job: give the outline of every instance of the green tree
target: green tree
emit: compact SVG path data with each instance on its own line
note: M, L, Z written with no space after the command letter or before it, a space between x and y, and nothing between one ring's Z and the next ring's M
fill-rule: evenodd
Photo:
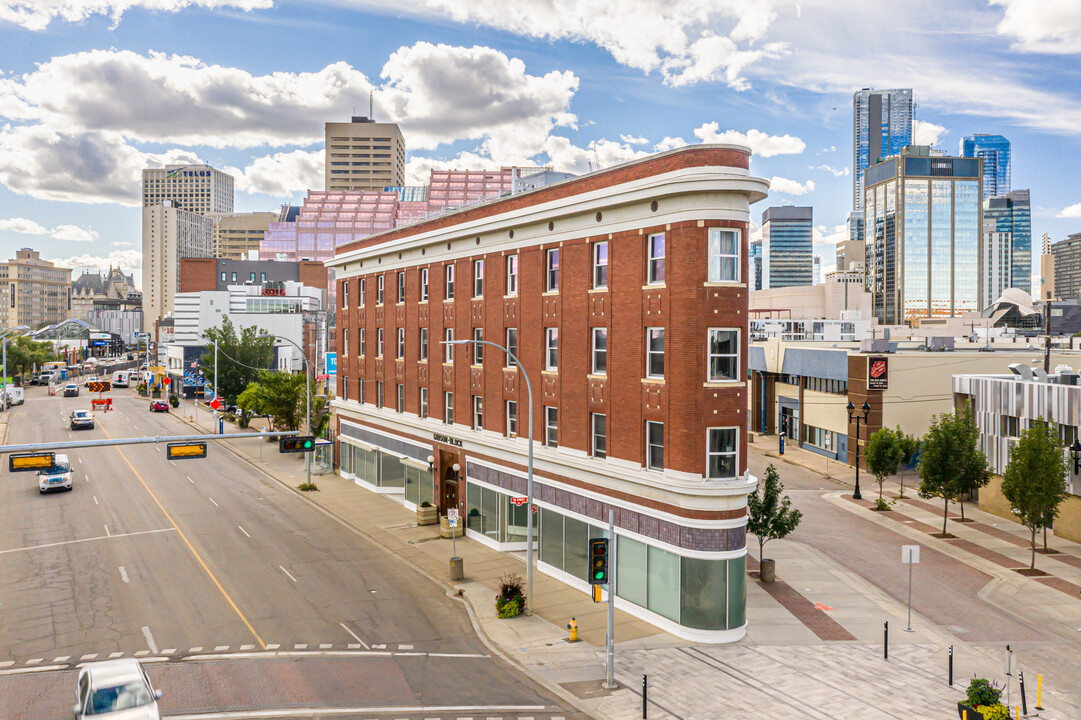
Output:
M961 494L986 485L990 476L985 456L978 448L979 432L966 407L956 411L933 416L931 426L920 444L922 450L918 466L918 473L921 481L918 490L919 495L925 498L940 497L944 502L942 534L946 534L949 502L960 498Z
M898 425L895 432L901 446L902 454L900 469L900 488L899 497L904 498L904 474L905 468L912 463L920 449L920 442L918 437L903 432Z
M242 329L239 335L229 317L222 317L222 326L208 329L203 335L218 344L217 372L220 376L220 384L215 374L215 349L213 343L208 343L204 353L200 359L200 364L205 375L219 395L229 404L233 404L248 385L259 377L259 369L270 368L274 360L273 337L259 337L261 330L253 326Z
M758 539L760 551L759 560L763 559L764 546L769 540L783 538L796 529L803 515L800 510L791 508L790 498L782 495L784 487L774 466L770 463L766 469L765 476L756 489L748 498L748 514L747 531L753 533Z
M1013 512L1031 532L1031 558L1030 569L1035 569L1036 538L1037 531L1051 526L1059 511L1059 506L1066 496L1068 470L1056 429L1041 418L1031 422L1028 428L1022 432L1010 454L1001 488L1004 496L1010 503Z
M883 498L883 485L887 477L896 474L900 465L903 453L900 441L895 432L888 428L882 428L871 435L864 450L867 466L870 471L874 476L879 487L879 498Z
M7 345L7 369L9 376L22 378L34 369L53 359L54 353L52 347L49 343L35 341L28 337L22 336L9 341Z

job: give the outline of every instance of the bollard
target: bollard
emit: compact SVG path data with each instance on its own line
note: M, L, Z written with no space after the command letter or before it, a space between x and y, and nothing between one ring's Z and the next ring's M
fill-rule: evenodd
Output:
M1035 709L1038 711L1043 711L1044 709L1042 706L1042 674L1037 674L1037 704Z
M883 648L884 652L884 660L888 660L888 621L884 621L884 644Z
M1020 720L1021 715L1020 706L1015 706L1016 713L1015 718L1016 716L1016 720Z
M949 647L948 662L948 685L952 687L953 685L953 646L952 643Z
M1021 707L1024 715L1028 716L1028 711L1025 691L1024 676L1023 671L1019 671L1019 682L1021 697Z
M643 720L647 720L647 708L648 700L647 675L643 674L642 679L642 716Z

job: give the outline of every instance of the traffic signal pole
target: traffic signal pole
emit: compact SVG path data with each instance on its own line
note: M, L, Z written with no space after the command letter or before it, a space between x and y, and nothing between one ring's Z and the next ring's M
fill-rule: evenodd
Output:
M614 621L615 599L615 558L616 548L614 528L614 510L610 508L608 535L610 544L609 555L609 564L607 621L606 688L613 689L617 687L614 678Z

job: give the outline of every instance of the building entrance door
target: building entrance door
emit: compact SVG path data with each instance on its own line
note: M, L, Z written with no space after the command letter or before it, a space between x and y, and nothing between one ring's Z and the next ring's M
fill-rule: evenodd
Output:
M445 516L449 508L458 508L459 492L459 488L457 475L452 467L448 467L445 472L442 484L441 514Z

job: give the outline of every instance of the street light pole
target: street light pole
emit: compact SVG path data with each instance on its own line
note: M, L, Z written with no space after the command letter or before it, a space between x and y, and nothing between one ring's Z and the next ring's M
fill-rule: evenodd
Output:
M527 502L527 538L526 559L527 563L526 578L527 589L525 615L533 615L533 549L534 545L533 534L533 417L533 396L530 379L526 370L514 353L507 348L491 341L462 340L449 341L449 344L485 344L498 348L507 354L522 373L527 385L528 401ZM448 344L446 340L439 344Z
M273 337L277 340L285 341L297 348L300 353L304 362L306 385L306 411L305 434L311 436L311 409L310 405L311 395L310 389L311 373L311 368L306 353L300 345L290 339L276 336L263 332L260 337ZM304 453L306 465L306 485L311 486L311 453Z
M859 473L860 469L859 460L860 448L859 444L860 436L860 424L861 418L865 425L871 408L869 403L865 401L861 406L862 416L855 413L855 405L851 402L847 403L847 408L850 423L855 419L856 427L856 439L855 462L856 475L855 476L855 486L852 498L856 500L862 500L859 482Z

